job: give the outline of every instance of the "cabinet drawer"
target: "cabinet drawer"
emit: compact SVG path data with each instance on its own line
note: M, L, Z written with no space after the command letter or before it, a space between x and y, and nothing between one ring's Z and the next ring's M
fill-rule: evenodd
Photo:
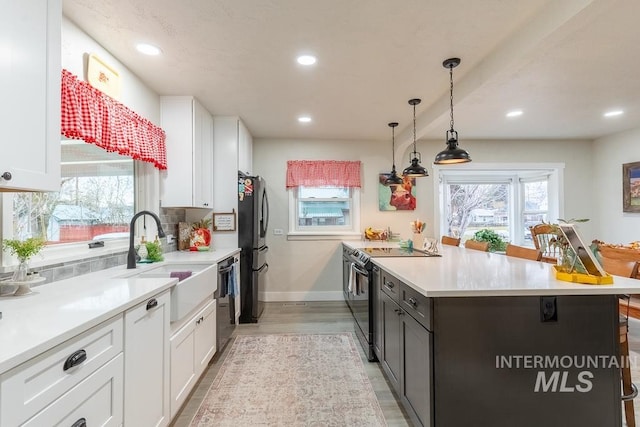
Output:
M402 283L400 290L401 296L401 307L423 326L432 332L432 315L433 311L432 306L432 299L424 296L407 285Z
M123 323L122 316L117 316L59 345L3 374L0 378L0 425L12 426L19 425L50 404L90 375L123 350Z
M28 421L22 426L27 427L62 425L60 426L98 426L109 427L122 426L123 410L122 388L123 384L123 357L122 353L106 364Z
M382 279L380 283L381 288L384 293L388 295L391 299L398 303L400 302L400 286L402 282L398 279L391 275L383 269L381 275Z

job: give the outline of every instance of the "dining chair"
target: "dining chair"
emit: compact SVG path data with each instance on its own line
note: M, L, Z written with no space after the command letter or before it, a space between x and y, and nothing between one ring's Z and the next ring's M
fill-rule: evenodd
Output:
M482 242L470 239L465 241L465 248L468 249L478 250L481 251L488 252L489 244L489 242Z
M597 246L597 253L603 268L607 273L620 276L634 278L639 278L638 273L640 262L640 251L619 247L611 246L598 241ZM627 362L621 365L621 371L623 395L622 399L624 403L626 423L630 427L635 427L635 415L633 399L638 393L637 387L632 382L630 366ZM619 333L620 353L622 360L629 360L628 325L630 295L625 295L620 297L626 301L626 312L620 315L619 324Z
M506 255L509 256L536 261L540 261L542 257L542 253L537 249L529 248L511 244L507 244L506 251Z
M541 261L549 263L556 264L560 255L560 250L554 243L557 238L557 232L555 227L550 224L542 223L530 227L531 235L535 248L539 250L542 254Z
M461 240L462 239L449 236L443 235L441 239L441 243L444 245L459 246Z

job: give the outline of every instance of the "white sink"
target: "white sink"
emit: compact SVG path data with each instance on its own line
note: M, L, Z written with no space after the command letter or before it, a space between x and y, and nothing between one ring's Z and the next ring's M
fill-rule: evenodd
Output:
M203 301L211 295L217 288L217 264L208 264L164 263L159 265L129 270L125 273L117 276L121 278L166 278L170 277L172 272L191 272L191 276L181 280L171 289L170 300L171 298L171 313L170 320L173 321L179 320L188 314Z

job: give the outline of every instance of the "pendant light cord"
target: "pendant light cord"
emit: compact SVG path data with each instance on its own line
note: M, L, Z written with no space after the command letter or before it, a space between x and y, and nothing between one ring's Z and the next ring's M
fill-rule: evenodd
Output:
M392 126L392 163L393 169L394 171L396 167L395 164L395 126Z
M453 69L453 65L449 65L450 75L450 124L451 130L453 133L454 129L454 125L453 104L453 77L452 73Z
M416 108L416 104L413 104L413 138L414 158L417 151L416 148L416 114L415 112Z

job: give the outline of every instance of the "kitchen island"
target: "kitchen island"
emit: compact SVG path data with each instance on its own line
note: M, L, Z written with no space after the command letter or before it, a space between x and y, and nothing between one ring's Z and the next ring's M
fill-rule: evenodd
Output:
M374 334L380 349L378 356L387 377L416 425L453 427L475 425L500 426L622 426L619 364L619 358L618 294L640 293L637 280L615 277L613 285L585 285L555 280L552 265L502 255L446 246L440 250L442 257L402 257L372 258L373 263L380 268Z

